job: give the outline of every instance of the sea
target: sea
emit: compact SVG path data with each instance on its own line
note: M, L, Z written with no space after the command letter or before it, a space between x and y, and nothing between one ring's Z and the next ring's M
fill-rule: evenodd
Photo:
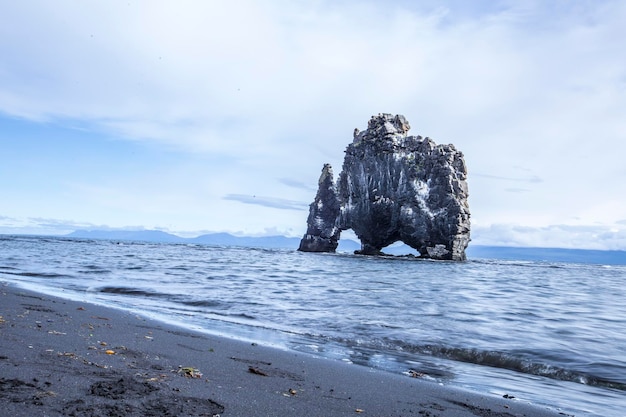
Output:
M55 296L119 308L195 330L305 353L427 380L433 383L529 403L571 416L623 417L626 413L626 265L611 265L529 260L470 259L464 262L431 261L412 257L367 257L345 253L327 254L298 252L292 249L271 249L184 244L0 235L0 281Z

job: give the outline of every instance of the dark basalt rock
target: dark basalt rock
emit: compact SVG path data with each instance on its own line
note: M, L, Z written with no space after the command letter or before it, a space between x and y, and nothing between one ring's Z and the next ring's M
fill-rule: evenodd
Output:
M337 246L341 230L352 229L361 241L362 247L358 254L381 254L381 249L397 241L401 241L415 249L425 258L455 260L465 260L465 250L470 240L470 216L468 202L467 172L462 153L452 145L436 145L432 139L406 135L410 128L408 121L402 115L380 114L371 118L365 131L361 132L355 129L353 142L347 147L342 169L336 185L333 181L332 169L328 163L323 168L316 197L310 208L307 231L298 250L316 252L334 252Z
M334 225L339 214L340 208L339 200L333 178L333 172L330 164L325 164L318 182L318 190L314 201L310 206L310 210L307 222L308 225L307 232L300 243L299 250L310 252L334 252L337 248L340 235L340 229Z

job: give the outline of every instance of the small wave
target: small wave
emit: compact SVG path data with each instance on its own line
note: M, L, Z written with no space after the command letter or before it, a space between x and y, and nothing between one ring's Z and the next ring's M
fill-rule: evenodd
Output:
M252 320L256 320L255 316L244 313L227 313L213 312L214 315L224 317L240 319Z
M78 270L78 273L83 274L108 274L113 272L112 270L89 265L84 269Z
M18 268L7 266L0 266L0 272L7 271L14 271L18 270Z
M173 266L168 268L169 270L182 271L190 271L191 269L191 267L182 265L176 265L178 266Z
M428 345L419 346L396 342L404 351L434 356L451 360L498 368L564 381L579 383L587 385L626 391L626 383L611 380L590 374L545 363L510 353L495 351L486 351L475 349Z
M369 321L363 321L362 324L366 326L379 327L379 328L394 329L401 329L401 327L396 325L393 325L384 321L378 320L371 320ZM367 329L367 327L363 328Z
M459 362L491 367L563 381L577 383L604 388L626 391L626 383L595 375L546 363L514 353L444 346L428 344L424 345L415 345L403 341L386 339L360 340L354 340L338 337L322 337L355 349L362 349L374 351L401 352L429 356Z
M53 273L39 272L19 272L3 271L3 273L13 275L26 277L39 278L54 278L69 277L69 275Z
M518 260L496 259L489 259L477 258L475 259L468 260L468 263L472 264L483 265L507 266L530 267L536 268L537 267L545 267L539 263L535 261L525 260Z
M170 298L171 295L163 293L145 290L146 289L141 289L129 287L119 287L110 286L106 287L95 288L95 291L103 293L114 294L126 295L137 296L142 296L156 298Z
M182 304L195 307L217 307L223 304L219 302L214 300L193 300L191 301L181 301Z

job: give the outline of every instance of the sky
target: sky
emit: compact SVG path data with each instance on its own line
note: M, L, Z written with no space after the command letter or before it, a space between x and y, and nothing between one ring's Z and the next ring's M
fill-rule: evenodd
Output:
M157 229L187 237L217 231L250 236L273 235L302 236L323 163L331 163L337 176L355 126L364 131L371 116L380 113L403 114L413 126L409 134L427 136L439 143L451 143L464 153L468 170L473 244L626 250L626 19L626 2L621 0L433 1L320 0L138 1L33 1L0 3L0 233L65 234L77 229Z

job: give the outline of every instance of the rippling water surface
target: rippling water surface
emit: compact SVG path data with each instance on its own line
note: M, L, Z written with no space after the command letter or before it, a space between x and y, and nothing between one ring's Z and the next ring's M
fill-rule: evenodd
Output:
M290 251L175 244L157 244L0 235L0 280L56 295L129 309L204 331L241 338L428 379L496 395L513 395L517 401L527 401L576 415L623 417L626 403L626 267L580 264L475 260L459 263L400 258L376 258L337 254L315 254Z

